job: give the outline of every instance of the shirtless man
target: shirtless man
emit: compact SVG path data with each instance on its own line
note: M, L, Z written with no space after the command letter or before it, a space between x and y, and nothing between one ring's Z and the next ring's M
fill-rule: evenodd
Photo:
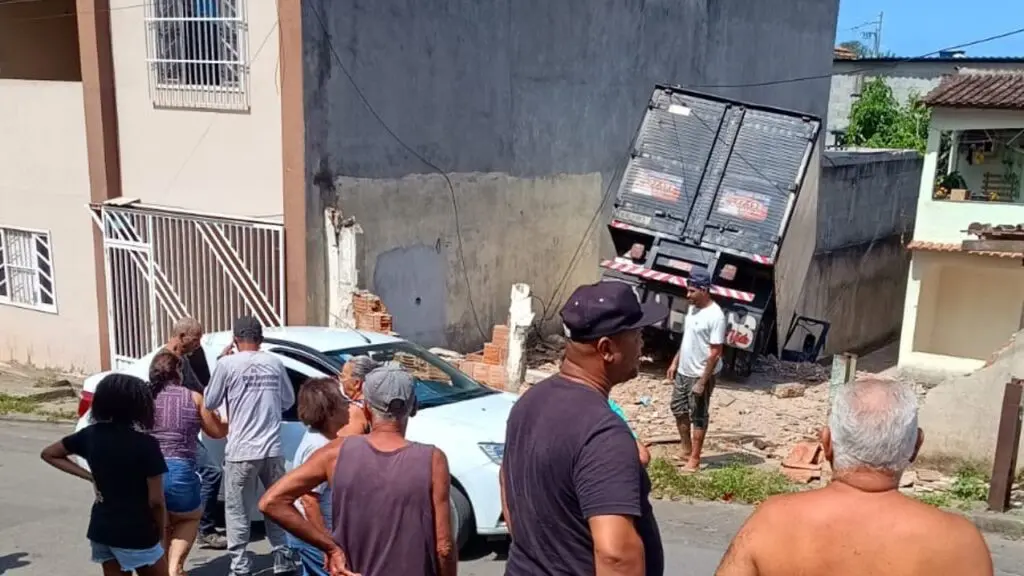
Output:
M833 481L819 490L774 497L762 504L747 521L731 544L715 575L720 576L787 576L792 575L865 576L993 576L993 565L986 543L977 529L966 518L945 512L899 493L898 480L917 454L924 436L917 426L917 404L913 392L903 384L867 379L839 389L827 429L822 431L823 452L834 468Z

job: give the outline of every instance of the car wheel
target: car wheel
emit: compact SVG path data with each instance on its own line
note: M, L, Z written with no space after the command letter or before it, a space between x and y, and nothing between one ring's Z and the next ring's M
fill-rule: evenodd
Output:
M469 540L475 531L471 505L468 499L458 488L452 487L450 491L450 520L452 528L452 536L455 542L457 550L461 550Z

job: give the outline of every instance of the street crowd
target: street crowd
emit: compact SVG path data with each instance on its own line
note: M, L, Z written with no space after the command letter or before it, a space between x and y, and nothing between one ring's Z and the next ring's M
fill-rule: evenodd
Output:
M276 574L392 576L454 576L458 559L449 518L450 479L446 457L438 448L405 440L408 420L416 415L415 378L401 367L360 356L346 361L339 377L307 380L296 393L279 358L260 350L263 328L254 317L236 319L233 343L222 352L211 375L199 344L203 327L192 318L177 321L167 345L152 358L148 381L113 372L97 386L92 407L93 424L45 448L41 457L52 466L93 483L95 495L87 537L104 575L182 576L192 544L229 551L231 575L251 575L250 513L257 508L264 513ZM511 539L506 570L508 576L689 574L684 560L678 570L667 570L659 528L649 499L648 454L608 395L613 387L638 376L644 329L664 321L669 311L655 304L641 304L629 285L613 281L577 287L560 312L568 340L559 373L535 385L515 403L508 418L504 456L499 473L503 514ZM981 534L967 521L900 494L899 476L912 463L922 442L914 393L902 383L865 379L840 388L820 439L834 476L825 488L771 498L756 509L732 542L716 573L722 576L826 575L991 576L992 560ZM698 473L726 331L726 317L711 297L708 271L695 269L688 280L689 307L682 344L666 375L673 389L671 407L681 438L680 466L684 473ZM299 418L308 428L287 472L280 435L282 413L297 402ZM209 438L227 438L223 463L214 461L198 439L200 431ZM213 508L224 483L226 539L215 531ZM268 488L257 504L257 482ZM71 457L85 459L88 470Z

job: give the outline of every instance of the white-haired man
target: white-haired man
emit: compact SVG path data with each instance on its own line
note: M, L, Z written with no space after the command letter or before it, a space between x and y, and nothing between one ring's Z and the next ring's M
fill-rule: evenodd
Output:
M924 437L918 426L916 397L910 388L900 383L865 379L839 389L827 427L822 433L823 452L834 468L833 482L821 489L771 498L761 505L747 521L732 542L715 575L720 576L846 575L927 576L992 576L994 567L987 546L979 531L966 518L941 511L898 492L900 475L914 460Z

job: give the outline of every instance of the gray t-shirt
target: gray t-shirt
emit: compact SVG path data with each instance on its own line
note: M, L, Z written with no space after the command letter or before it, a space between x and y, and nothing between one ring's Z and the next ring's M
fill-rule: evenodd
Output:
M218 361L205 394L205 404L208 410L217 410L222 404L226 404L228 424L228 432L224 460L234 462L257 460L283 455L280 437L282 413L295 403L294 391L284 366L280 359L269 353L261 351L244 351L225 356Z

